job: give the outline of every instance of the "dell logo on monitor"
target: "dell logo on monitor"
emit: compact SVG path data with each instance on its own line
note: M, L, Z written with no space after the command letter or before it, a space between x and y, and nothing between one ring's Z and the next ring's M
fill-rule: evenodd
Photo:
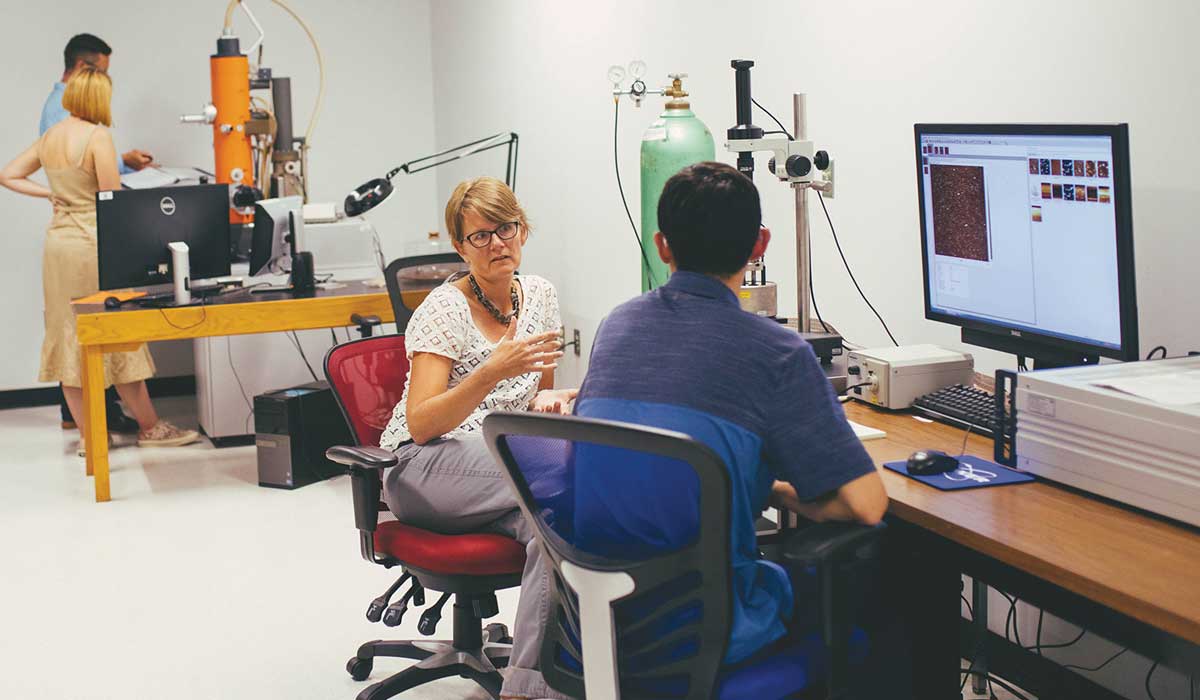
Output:
M170 216L174 214L176 210L176 203L172 197L167 196L162 198L160 201L160 209L164 215Z

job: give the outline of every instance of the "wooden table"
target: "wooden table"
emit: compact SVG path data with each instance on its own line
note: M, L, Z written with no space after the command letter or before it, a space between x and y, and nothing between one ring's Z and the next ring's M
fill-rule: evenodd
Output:
M132 351L145 342L325 328L351 325L351 314L376 315L385 323L393 321L393 312L386 290L359 282L350 282L338 289L317 291L310 296L296 297L284 292L253 294L247 290L211 299L205 305L162 309L128 306L118 310L108 310L101 304L75 304L77 335L80 346L85 423L86 473L95 478L95 497L97 502L110 500L109 465L104 393L103 354L111 352Z
M887 470L881 471L890 497L889 517L914 526L943 543L939 554L954 556L953 580L929 584L949 588L950 602L933 602L939 615L953 614L953 628L959 623L958 581L962 572L981 577L1027 601L1067 611L1063 617L1181 671L1196 673L1200 666L1200 530L1151 515L1044 481L1018 485L944 492ZM847 416L856 422L887 431L887 438L864 443L876 463L903 460L916 449L935 448L957 455L962 446L965 431L936 423L922 423L909 414L884 412L854 401L846 405ZM992 443L988 437L970 436L965 451L991 459ZM953 629L954 665L958 669L958 629ZM950 632L950 623L942 618L938 635Z

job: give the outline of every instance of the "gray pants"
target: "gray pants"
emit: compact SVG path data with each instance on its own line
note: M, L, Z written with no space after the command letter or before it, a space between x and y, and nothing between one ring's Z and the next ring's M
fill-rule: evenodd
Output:
M422 528L448 534L475 532L494 532L510 536L526 546L526 560L513 636L514 644L502 692L505 697L568 699L547 686L538 668L538 660L544 632L549 620L550 580L532 525L525 520L518 508L517 499L502 476L501 469L487 448L482 433L475 432L459 437L432 441L424 445L408 444L396 448L400 463L384 477L384 499L397 520Z

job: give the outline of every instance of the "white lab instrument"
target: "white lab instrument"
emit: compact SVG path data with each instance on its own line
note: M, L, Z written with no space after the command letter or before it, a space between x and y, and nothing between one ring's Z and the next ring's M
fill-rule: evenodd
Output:
M1016 374L1016 404L1015 466L1030 473L1200 527L1200 395L1186 393L1194 390L1193 380L1200 372L1200 356L1169 360L1084 366ZM1163 392L1164 385L1179 384L1175 391Z
M855 387L848 392L853 398L884 408L896 410L910 407L916 398L945 387L961 384L970 386L973 382L974 372L973 357L969 354L943 348L935 345L922 344L908 346L871 348L850 351L847 355L848 386Z

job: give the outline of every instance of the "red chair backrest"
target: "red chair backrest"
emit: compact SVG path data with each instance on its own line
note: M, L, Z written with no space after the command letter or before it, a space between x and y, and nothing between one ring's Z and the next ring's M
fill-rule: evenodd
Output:
M381 434L391 418L394 407L401 400L409 368L403 335L387 335L364 338L335 346L325 356L325 373L344 416L359 446L377 446Z

